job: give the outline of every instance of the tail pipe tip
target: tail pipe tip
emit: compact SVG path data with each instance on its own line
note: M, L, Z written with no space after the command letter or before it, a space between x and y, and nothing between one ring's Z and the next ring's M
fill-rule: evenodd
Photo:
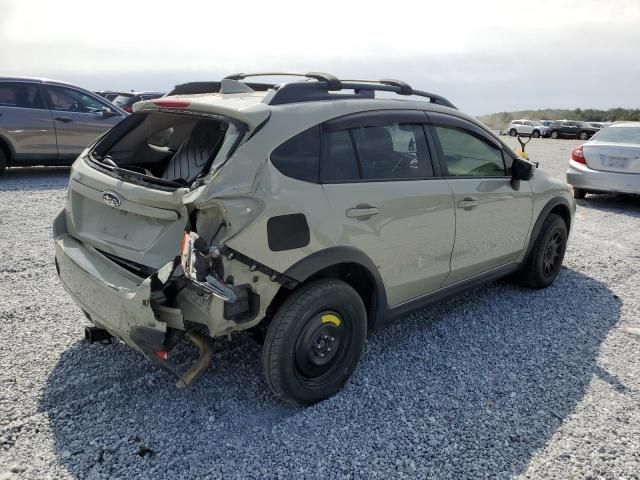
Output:
M204 335L194 331L190 331L185 333L190 342L198 348L199 354L198 358L192 365L180 378L175 385L178 389L182 389L186 388L202 375L209 365L212 359L213 353L212 345Z

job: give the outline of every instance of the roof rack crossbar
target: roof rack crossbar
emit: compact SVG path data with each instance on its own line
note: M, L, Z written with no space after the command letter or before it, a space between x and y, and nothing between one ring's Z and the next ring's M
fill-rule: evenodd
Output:
M335 76L327 73L321 72L296 73L286 72L257 72L255 73L238 73L229 75L223 78L234 80L242 80L248 77L265 76L291 76L304 77L326 82L329 90L341 90L341 81Z

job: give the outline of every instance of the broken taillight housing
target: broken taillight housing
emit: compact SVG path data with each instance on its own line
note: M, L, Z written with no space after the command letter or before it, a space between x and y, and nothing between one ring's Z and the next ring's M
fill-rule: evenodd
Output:
M208 253L208 248L205 241L194 232L186 232L185 230L182 242L181 257L181 265L183 273L193 286L205 293L214 295L226 301L234 302L237 298L237 294L233 287L224 283L211 267L210 257Z

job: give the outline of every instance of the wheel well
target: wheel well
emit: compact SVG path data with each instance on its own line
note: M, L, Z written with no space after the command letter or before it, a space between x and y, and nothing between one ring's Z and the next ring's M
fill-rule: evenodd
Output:
M367 313L369 326L372 326L377 312L377 305L376 284L370 272L362 265L355 263L341 263L324 268L308 278L294 289L290 289L285 287L281 287L273 298L266 311L266 316L267 320L273 317L278 309L286 299L296 290L302 286L312 281L323 278L339 279L350 285L360 296L367 310Z
M552 208L549 214L556 214L560 216L564 221L569 232L571 225L571 217L569 209L565 204L559 204Z
M6 157L6 162L7 166L11 163L12 159L12 151L9 146L6 142L1 136L0 138L0 148L4 153Z

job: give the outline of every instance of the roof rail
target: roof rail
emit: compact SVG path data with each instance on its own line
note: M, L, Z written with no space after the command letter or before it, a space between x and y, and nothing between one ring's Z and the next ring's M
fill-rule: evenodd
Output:
M313 101L345 99L368 99L375 98L375 91L384 91L406 96L418 96L428 98L430 102L452 108L456 108L450 101L439 95L419 90L415 90L406 82L394 79L369 80L363 79L342 80L331 74L320 72L297 73L285 72L258 72L256 73L239 73L228 75L224 79L240 81L254 90L263 91L273 88L275 92L265 98L264 102L273 105ZM175 86L177 87L166 95L181 95L203 93L216 93L220 91L220 82L191 82ZM314 82L292 82L276 85L268 83L261 83L243 82L247 78L261 76L288 76L303 77L317 81ZM353 93L333 93L341 90L353 90Z
M399 80L387 79L380 80L338 80L340 86L339 90L353 90L354 94L333 94L328 92L334 90L327 81L309 82L293 82L275 86L275 94L268 98L268 103L273 105L312 101L361 98L374 98L376 90L390 92L405 96L413 95L428 98L430 102L452 108L457 109L452 103L443 96L419 90L415 90L407 83Z

